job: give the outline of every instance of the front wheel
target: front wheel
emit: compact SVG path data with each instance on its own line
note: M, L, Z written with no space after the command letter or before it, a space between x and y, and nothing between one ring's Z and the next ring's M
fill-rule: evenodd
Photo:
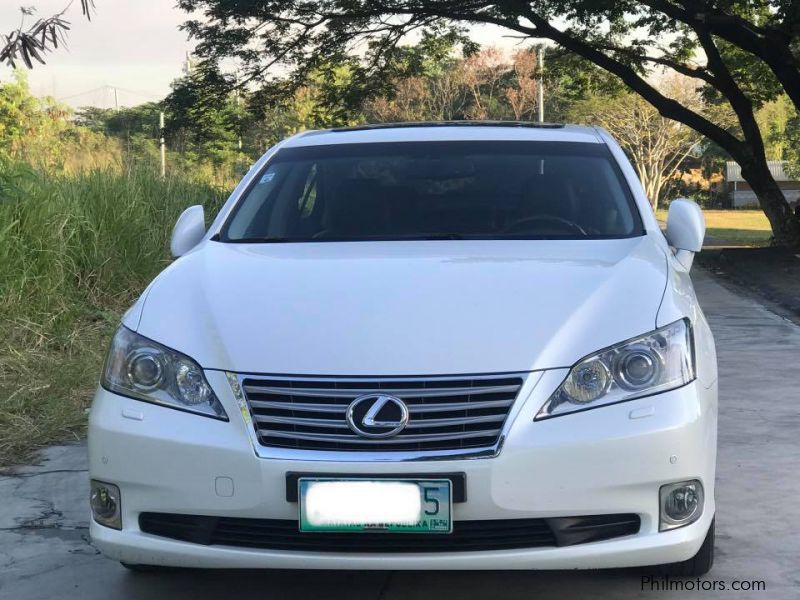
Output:
M709 530L702 545L696 554L692 557L684 561L662 565L657 568L659 573L663 575L679 577L693 577L705 575L712 568L714 560L715 526L715 520L712 520Z

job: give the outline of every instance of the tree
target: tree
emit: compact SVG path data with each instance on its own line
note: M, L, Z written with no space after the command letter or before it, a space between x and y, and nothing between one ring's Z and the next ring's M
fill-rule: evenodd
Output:
M530 49L524 49L516 52L513 57L514 79L514 85L505 89L505 95L516 120L531 118L538 104L537 60L534 51Z
M119 157L119 146L103 136L82 127L78 127L72 122L70 109L51 98L37 98L31 95L24 70L19 69L14 72L12 81L0 84L0 161L5 158L23 161L45 169L71 171L114 164Z
M392 89L386 94L365 101L365 111L369 119L380 122L467 119L531 119L537 107L536 55L532 49L523 49L514 53L511 59L499 48L490 47L479 50L471 48L468 56L456 57L453 53L438 57L437 62L420 71L397 69L401 74L390 82Z
M148 102L130 107L121 107L117 109L108 109L96 107L82 107L76 111L75 122L76 124L106 135L125 139L141 133L157 138L158 132L159 112L163 110L162 103Z
M789 131L790 123L797 115L787 95L783 94L775 99L765 103L757 112L756 117L765 140L766 157L770 160L790 160L790 148Z
M74 121L76 125L112 139L119 140L120 146L125 152L127 160L145 160L155 164L160 158L158 146L158 141L160 136L159 121L159 113L164 110L163 103L149 102L132 107L122 107L116 110L93 107L83 107L77 110Z
M575 120L597 123L609 131L619 142L631 159L654 209L658 207L664 185L674 176L685 159L697 146L701 139L699 134L684 124L663 117L640 96L630 92L611 99L600 96L593 96L574 105L571 113ZM660 87L695 110L699 110L700 101L692 85L684 77L663 81Z
M33 60L45 64L44 54L58 48L59 44L65 41L66 34L70 28L70 23L64 17L76 0L70 0L63 10L52 16L38 19L30 26L26 25L27 18L35 15L36 8L28 6L19 7L22 17L18 28L3 36L5 41L0 42L0 64L5 63L15 69L19 60L29 69L33 68ZM94 5L94 0L80 0L81 9L84 16L90 20Z
M235 161L237 157L237 141L240 130L240 119L239 108L231 91L233 83L230 77L222 73L216 63L204 62L187 76L173 82L172 91L163 102L167 116L167 133L172 148L187 155L194 160L208 160L218 166Z
M611 100L629 92L628 88L615 76L580 56L556 47L547 49L544 73L546 120L553 122L565 122L575 118L571 114L572 108L575 104L592 97L602 97Z
M478 52L478 47L455 35L436 35L426 32L417 44L398 47L387 61L387 71L392 75L380 85L371 86L379 94L364 99L364 112L368 120L381 122L427 120L449 120L464 118L469 102L470 93L466 86L464 58Z
M347 55L369 43L363 59L370 68L380 68L386 56L408 33L435 27L482 23L500 26L524 38L545 38L610 72L657 109L662 116L684 123L722 147L741 167L743 176L756 193L778 243L800 243L800 218L795 216L768 168L763 138L754 114L760 104L782 88L796 107L800 107L800 63L795 55L800 27L800 6L789 0L708 0L702 3L686 0L504 0L496 3L473 0L300 0L252 2L233 0L178 0L184 10L201 12L204 18L191 20L184 27L199 41L198 52L206 56L231 56L243 62L250 80L265 79L273 66L282 65L300 78L322 60ZM655 67L666 68L690 78L724 99L737 117L737 127L731 131L661 92L646 76ZM761 82L752 74L761 73L769 79Z
M464 63L465 82L470 92L472 101L470 116L475 119L487 119L498 112L498 107L505 99L501 89L508 67L505 57L500 49L495 47L490 47L468 57Z
M444 111L440 107L435 106L429 86L429 80L421 75L397 80L392 98L382 96L368 100L365 104L365 109L371 121L382 122L402 122L436 120Z

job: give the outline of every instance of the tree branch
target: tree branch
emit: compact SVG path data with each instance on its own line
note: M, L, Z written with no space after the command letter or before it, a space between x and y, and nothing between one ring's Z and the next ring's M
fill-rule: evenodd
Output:
M800 110L800 68L791 47L792 38L784 29L773 27L760 27L737 15L728 14L705 3L700 13L696 2L681 1L683 8L667 0L643 0L643 4L691 27L696 31L700 29L718 37L756 56L768 66L785 89L795 106Z
M69 21L62 18L76 0L71 0L61 11L50 17L38 19L27 31L23 30L24 22L24 17L33 13L33 9L21 8L23 18L18 28L7 35L3 36L5 41L0 47L0 64L5 63L15 69L17 60L21 60L28 69L33 69L33 59L41 64L45 63L44 54L58 48L59 43L65 43L66 33L70 30ZM89 20L94 9L94 0L80 0L83 15Z
M595 44L595 47L602 51L617 53L628 57L639 62L647 62L667 67L685 76L701 80L715 87L715 77L704 68L686 63L682 63L664 56L660 57L639 54L627 48L609 44Z
M724 129L697 113L661 93L630 67L608 56L590 44L552 26L549 21L530 10L525 10L525 17L536 27L531 33L536 37L545 37L557 43L566 49L587 59L615 75L657 109L662 116L685 123L729 151L733 154L741 149L742 141Z

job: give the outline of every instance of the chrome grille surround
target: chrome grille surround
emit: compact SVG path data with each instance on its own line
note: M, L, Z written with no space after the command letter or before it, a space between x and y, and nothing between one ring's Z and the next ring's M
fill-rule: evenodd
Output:
M432 376L422 377L348 377L285 376L238 374L235 393L247 406L246 420L250 429L258 456L318 460L416 460L447 458L477 458L497 455L502 443L504 430L529 373L502 373L487 375ZM348 406L357 397L375 393L385 393L401 399L409 407L410 419L405 429L392 438L373 439L360 437L348 427L345 417Z

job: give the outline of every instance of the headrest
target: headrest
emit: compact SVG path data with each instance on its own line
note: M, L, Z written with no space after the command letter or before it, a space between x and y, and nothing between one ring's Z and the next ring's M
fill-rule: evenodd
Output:
M330 217L329 228L334 235L360 235L369 236L383 233L387 229L389 215L387 199L382 187L377 181L370 179L346 179L339 185L333 197L329 213Z

